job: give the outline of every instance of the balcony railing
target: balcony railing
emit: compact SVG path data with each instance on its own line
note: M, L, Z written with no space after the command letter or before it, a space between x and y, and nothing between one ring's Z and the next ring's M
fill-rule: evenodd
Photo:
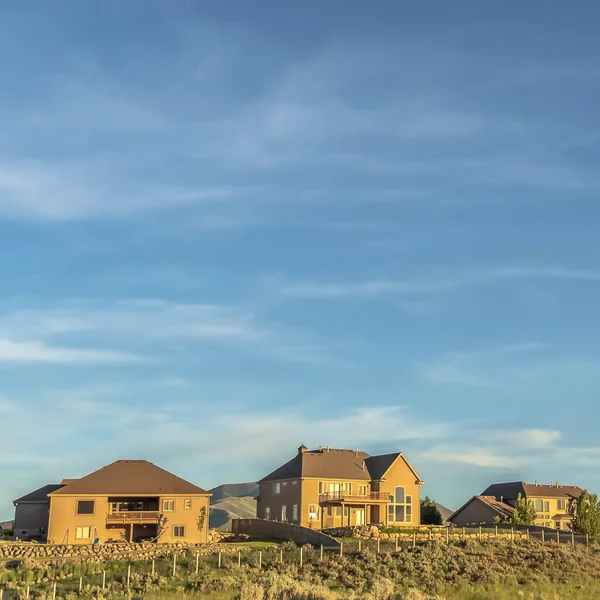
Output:
M345 491L336 491L319 495L319 503L338 502L345 502L349 503L354 502L361 504L373 502L389 502L390 494L386 492L369 492L365 494L358 494Z
M135 522L139 523L146 522L153 523L158 521L160 515L160 511L119 511L115 512L111 512L107 514L107 523L133 523Z

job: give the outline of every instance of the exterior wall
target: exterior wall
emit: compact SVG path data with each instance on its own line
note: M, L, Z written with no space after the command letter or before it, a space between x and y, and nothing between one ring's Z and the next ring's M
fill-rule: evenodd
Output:
M50 518L48 528L48 543L89 544L97 537L102 544L108 540L129 539L131 525L120 524L107 526L106 517L109 509L108 498L104 496L78 496L59 495L51 496L50 509ZM167 519L166 528L159 541L163 543L181 542L186 543L203 543L207 542L209 511L209 496L170 496L161 499L160 508L164 499L175 500L175 508L173 512L162 513ZM94 515L76 515L77 500L95 500ZM76 531L78 527L91 527L91 539L76 539ZM202 508L206 509L203 530L199 532L197 521ZM184 537L174 537L173 526L185 526ZM143 535L146 529L136 524L133 531L133 536ZM184 499L192 499L191 509L184 509Z
M277 482L265 482L259 484L259 500L257 503L257 518L275 521L283 521L292 523L301 524L300 512L301 500L301 483L299 478L282 480ZM298 520L293 520L293 507L296 504L298 508ZM278 494L274 492L274 483L279 483L280 487L280 491ZM283 507L286 506L285 517L283 519ZM270 509L270 515L267 515L267 509Z
M46 534L48 530L49 518L49 501L44 502L20 503L15 507L14 535L18 537Z
M461 527L465 527L473 525L495 525L494 519L499 514L488 505L475 498L451 519L454 526Z
M323 528L339 527L344 525L348 525L348 517L343 517L341 506L336 507L332 505L330 515L327 507L319 507L319 483L323 482L328 491L330 483L351 483L353 495L358 493L358 486L367 486L367 491L370 491L370 481L350 479L343 480L339 479L303 478L301 496L302 500L301 509L301 525L315 529L321 529L321 516L323 517ZM365 507L353 506L349 507L350 513L351 525L356 525L357 509ZM317 519L311 521L310 514L310 505L318 507L317 515ZM367 514L364 522L368 522ZM321 511L325 512L321 515Z
M543 527L547 527L557 529L568 530L570 519L556 520L551 519L558 514L563 515L569 515L569 499L565 498L559 499L555 497L551 498L540 496L526 496L527 500L535 505L538 500L544 502L544 510L538 512L538 517L535 521L535 525ZM562 500L565 504L565 509L558 509L559 500ZM548 505L548 509L546 512L546 502Z
M388 525L407 526L420 526L420 489L422 484L417 483L417 478L402 457L399 457L390 468L382 481L374 482L374 491L386 493L393 497L396 487L400 486L405 488L405 496L411 496L412 513L410 521L400 522L394 522L388 521L388 506L384 505L379 507L374 507L372 518L374 523L383 523Z

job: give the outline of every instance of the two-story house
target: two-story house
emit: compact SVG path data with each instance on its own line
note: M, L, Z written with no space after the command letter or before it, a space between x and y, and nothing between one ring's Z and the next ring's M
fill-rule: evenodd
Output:
M178 477L145 460L119 460L84 477L74 480L48 493L49 504L48 542L59 544L81 544L121 540L132 541L147 539L163 542L180 542L202 543L207 541L210 493Z
M534 525L562 530L568 530L572 517L572 506L576 499L581 495L582 489L576 486L563 486L557 482L547 485L536 483L531 484L523 482L505 482L491 485L479 495L473 497L450 516L449 521L459 526L492 524L497 518L502 521L510 519L516 505L519 495L527 500L535 510L537 515Z
M259 481L259 492L257 507L257 518L293 523L317 529L349 525L381 524L407 526L418 526L420 522L420 486L424 483L402 453L372 456L359 450L320 448L312 451L303 445L298 448L296 456Z

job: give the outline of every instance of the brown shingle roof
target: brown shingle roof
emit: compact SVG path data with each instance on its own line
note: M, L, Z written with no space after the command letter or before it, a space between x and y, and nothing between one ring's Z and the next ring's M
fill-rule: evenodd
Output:
M209 494L205 490L172 474L165 470L145 460L119 460L79 479L73 480L72 482L56 491L51 495L85 495L89 494L106 495L194 495Z
M371 456L366 452L344 449L330 449L324 448L316 450L305 450L263 478L260 482L307 477L330 479L371 481L381 479L401 453ZM419 476L415 473L416 478L420 481Z
M484 504L491 508L501 519L505 520L511 517L515 510L515 508L507 504L498 501L492 496L478 495L480 496L474 496L448 517L448 521L452 522L455 516L459 514L464 509L473 502L479 502Z
M292 459L259 481L262 482L284 479L305 477L349 479L369 481L371 477L363 462L370 456L364 452L342 449L325 449L306 451L297 455Z
M576 486L563 486L536 484L530 484L523 482L505 482L491 485L481 494L485 496L492 496L498 499L501 498L505 500L515 500L520 493L523 497L560 498L577 498L581 494L582 489Z

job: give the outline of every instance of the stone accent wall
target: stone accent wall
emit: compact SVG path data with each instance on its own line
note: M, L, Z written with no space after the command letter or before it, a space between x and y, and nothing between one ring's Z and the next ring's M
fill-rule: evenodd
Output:
M418 542L422 542L430 540L444 540L448 537L449 540L455 541L463 539L480 539L479 531L475 529L467 529L463 537L463 530L457 529L447 531L445 527L433 528L429 530L418 529L413 532L391 533L382 532L377 526L369 525L371 526L356 526L326 529L322 532L335 538L374 539L379 539L383 541L389 540L410 541L414 539ZM490 539L502 539L506 540L515 539L525 539L527 535L526 531L518 530L511 531L499 529L496 537L495 532L483 531L481 535L481 540Z

